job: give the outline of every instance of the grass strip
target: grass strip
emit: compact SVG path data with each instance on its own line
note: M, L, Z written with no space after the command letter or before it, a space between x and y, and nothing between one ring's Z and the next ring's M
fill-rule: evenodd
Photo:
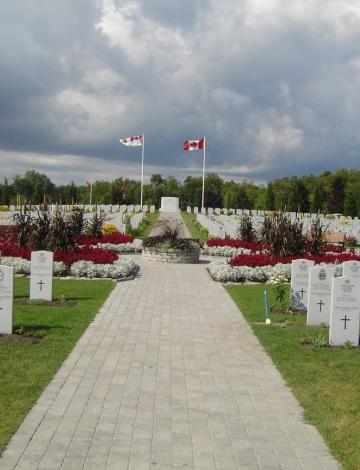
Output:
M250 324L254 332L291 388L304 409L306 421L316 426L324 438L333 454L342 464L345 470L360 470L360 348L344 348L316 347L318 337L328 338L328 328L307 328L305 316L273 312L271 319L273 323L281 323L284 327L260 325L256 323L265 321L264 304L264 286L228 286L226 289ZM271 287L267 286L271 299L273 295ZM289 289L286 294L289 298Z
M181 216L190 233L192 238L196 238L202 240L200 241L206 242L209 237L207 230L205 229L197 222L195 214L190 214L186 212L181 212Z
M14 318L13 331L20 334L0 337L0 454L4 449L5 445L21 423L44 389L73 348L112 290L115 285L113 281L67 280L54 279L53 290L54 301L50 307L46 302L28 302L29 284L29 278L15 278L14 293Z
M154 226L158 220L160 216L160 211L157 211L153 213L146 213L141 223L140 223L138 228L132 231L132 235L137 238L142 239L147 238L150 234Z

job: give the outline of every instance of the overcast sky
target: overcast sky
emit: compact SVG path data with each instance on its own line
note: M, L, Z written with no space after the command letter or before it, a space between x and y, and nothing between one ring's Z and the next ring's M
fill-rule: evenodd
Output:
M47 174L57 183L74 181L81 184L88 179L112 179L119 176L139 177L140 168L140 149L121 146L117 139L145 133L145 172L148 177L154 173L179 177L201 174L202 152L183 153L182 141L207 136L207 171L214 171L227 179L265 181L275 177L319 173L344 167L360 168L360 0L7 0L0 3L0 177L11 177L32 168Z

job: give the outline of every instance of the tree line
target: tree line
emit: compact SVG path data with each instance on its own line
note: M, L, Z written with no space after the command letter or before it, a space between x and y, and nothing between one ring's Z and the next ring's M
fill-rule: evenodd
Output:
M247 181L225 181L216 174L212 173L207 174L205 180L205 207L219 207L251 209L282 210L304 212L339 213L352 216L360 216L360 171L343 169L334 172L327 171L318 176L311 175L298 177L287 177L274 179L265 184L257 184ZM6 178L0 185L0 205L21 204L47 204L51 203L66 204L89 204L89 186L73 184L55 185L48 177L33 170L29 170L22 176L15 176L10 183ZM182 209L188 206L201 206L202 178L189 176L182 183L173 176L164 177L159 174L153 174L149 183L144 185L144 204L160 206L161 196L179 196ZM92 202L98 204L140 204L140 181L119 177L110 182L106 181L94 181Z

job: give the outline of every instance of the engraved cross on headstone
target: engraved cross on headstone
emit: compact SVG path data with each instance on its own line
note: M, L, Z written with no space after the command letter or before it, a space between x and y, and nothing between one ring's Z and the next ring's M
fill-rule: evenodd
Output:
M39 286L40 284L40 291L42 291L42 286L46 284L41 280L38 284Z
M303 287L299 292L301 295L301 299L305 298L304 297L304 293L307 291L304 291Z
M322 302L322 300L319 300L321 301L317 303L318 306L319 304L319 309L320 313L322 310L322 306L323 306L326 304Z
M348 319L346 314L345 316L342 320L341 318L341 321L344 321L344 329L347 329L347 322L352 320L349 319L349 317Z

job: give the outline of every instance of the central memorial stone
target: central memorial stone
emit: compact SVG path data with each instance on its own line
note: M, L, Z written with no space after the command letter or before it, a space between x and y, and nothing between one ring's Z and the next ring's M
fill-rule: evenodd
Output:
M179 198L175 197L161 197L161 205L160 212L178 212L180 211L179 206Z

